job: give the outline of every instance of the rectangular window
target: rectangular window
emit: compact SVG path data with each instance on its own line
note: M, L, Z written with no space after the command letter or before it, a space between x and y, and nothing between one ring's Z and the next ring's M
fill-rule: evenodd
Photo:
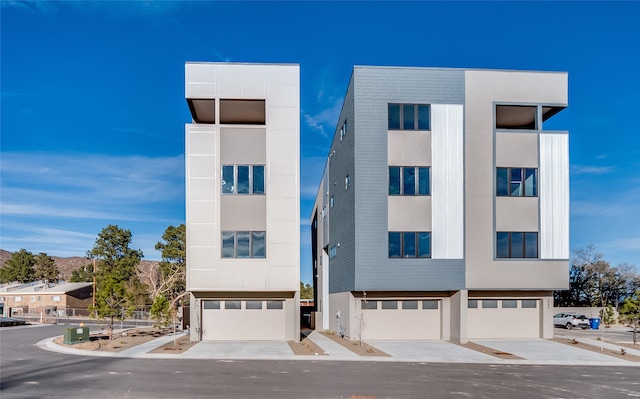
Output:
M333 208L334 206L334 196L331 196L330 199L330 207Z
M388 104L388 130L430 130L430 106L425 104Z
M478 300L470 299L468 301L468 308L470 309L474 308L472 309L478 308Z
M31 296L31 302L36 302L36 296Z
M522 308L537 308L537 300L532 300L528 299L530 300L522 300Z
M250 232L237 231L236 234L236 258L250 258Z
M246 301L246 309L249 310L261 310L262 308L262 301Z
M228 310L237 310L241 309L241 301L225 301L225 309Z
M418 232L418 258L431 258L431 247L430 243L431 239L431 232Z
M221 235L222 237L222 258L266 258L266 232L232 231L223 231Z
M486 299L482 300L482 308L497 308L497 300L493 300Z
M345 190L346 190L350 187L351 183L350 175L346 175L345 180Z
M401 232L388 232L388 238L389 243L388 246L388 258L401 258Z
M388 258L431 258L431 232L388 232Z
M496 105L495 112L496 110L496 119L495 123L496 129L511 129L534 130L537 128L537 106L505 105Z
M430 195L430 167L411 167L389 166L389 195Z
M220 308L220 301L203 301L203 307L204 309L219 310Z
M504 299L503 301L502 299L502 308L517 308L517 300L508 300Z
M329 250L329 256L330 258L334 258L337 254L337 246L332 246Z
M22 297L20 296L15 296L14 299L15 302L22 302Z
M378 301L372 300L365 300L361 301L361 309L366 310L375 310L377 309Z
M343 140L347 133L347 122L345 119L345 121L342 127L341 126L340 135L340 141L344 141Z
M222 165L222 194L238 194L243 195L252 194L256 195L265 194L265 182L264 165Z
M401 195L401 167L391 166L389 168L389 195Z
M222 165L222 193L234 193L234 189L235 185L234 180L234 165Z
M426 300L422 301L422 309L427 310L437 310L439 305L438 306L439 302L438 300Z
M252 194L265 194L265 186L264 169L264 165L252 165Z
M418 308L418 301L401 301L403 310L417 310Z
M398 308L397 303L397 301L393 300L394 301L388 300L383 300L382 302L381 300L383 310L394 310Z
M517 196L534 197L538 195L537 189L538 187L538 175L537 168L496 168L496 196Z
M538 258L538 232L496 232L496 258Z
M283 301L269 300L271 301L267 301L267 309L270 310L278 310L283 309Z
M53 296L52 299L54 302L59 302L61 301L61 297L59 296Z

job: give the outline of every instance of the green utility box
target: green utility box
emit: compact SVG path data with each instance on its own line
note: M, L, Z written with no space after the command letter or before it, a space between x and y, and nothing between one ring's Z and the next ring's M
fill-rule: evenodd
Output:
M64 344L75 344L83 342L89 342L90 338L89 337L89 327L70 327L64 330Z

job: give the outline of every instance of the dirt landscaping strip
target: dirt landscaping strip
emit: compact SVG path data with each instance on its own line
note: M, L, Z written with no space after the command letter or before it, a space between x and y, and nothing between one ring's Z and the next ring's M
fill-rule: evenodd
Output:
M360 356L373 356L390 357L390 355L372 346L365 343L361 343L357 341L353 341L347 338L342 338L335 334L330 333L326 332L319 332L323 335L329 338L335 342L341 345L354 353Z
M298 343L291 341L287 342L292 351L296 355L327 355L321 348L308 338L305 338Z
M603 354L617 358L633 362L640 362L640 356L633 355L622 351L624 350L623 346L627 346L617 343L611 343L609 344L621 345L620 350L613 350L605 348L601 350L602 348L592 345L586 344L577 340L573 339L559 338L554 338L553 341L578 348L588 350L594 352Z
M199 342L197 341L191 341L189 335L185 335L175 339L175 345L173 340L163 345L148 352L149 353L160 353L169 354L182 353L186 351Z
M449 341L450 342L465 348L469 349L489 355L498 358L508 360L527 360L511 353L501 351L496 349L481 345L470 341L464 344L457 343Z
M108 334L104 333L91 334L89 338L90 342L84 342L76 344L65 344L63 335L53 340L55 344L76 349L92 351L113 352L120 352L155 339L168 334L173 331L154 328L130 329L124 332L114 333L111 342L109 339Z

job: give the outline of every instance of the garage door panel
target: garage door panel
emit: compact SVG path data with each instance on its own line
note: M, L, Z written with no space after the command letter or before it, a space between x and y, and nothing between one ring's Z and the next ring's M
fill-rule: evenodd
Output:
M364 340L384 340L388 339L399 340L434 339L441 339L441 305L436 309L402 309L401 302L399 302L399 309L371 309L363 310L363 322L364 326L362 335Z
M540 338L540 313L538 308L497 308L489 309L480 307L476 308L468 309L467 319L468 321L468 339L497 338Z
M203 309L202 316L202 340L211 340L242 341L255 340L285 340L285 314L284 309L267 309L265 304L262 309L247 309L243 301L242 309Z

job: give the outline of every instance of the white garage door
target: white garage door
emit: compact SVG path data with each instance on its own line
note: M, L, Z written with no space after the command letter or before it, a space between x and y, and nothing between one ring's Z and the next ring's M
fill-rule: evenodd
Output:
M442 308L440 300L416 300L369 300L361 302L362 310L362 320L355 321L363 326L362 340L407 340L430 339L441 339L441 316ZM356 325L356 331L360 327Z
M468 339L493 338L537 338L541 337L540 328L540 317L539 300L533 299L470 299L468 311Z
M202 340L211 340L240 341L259 340L285 340L285 313L283 300L202 300Z

